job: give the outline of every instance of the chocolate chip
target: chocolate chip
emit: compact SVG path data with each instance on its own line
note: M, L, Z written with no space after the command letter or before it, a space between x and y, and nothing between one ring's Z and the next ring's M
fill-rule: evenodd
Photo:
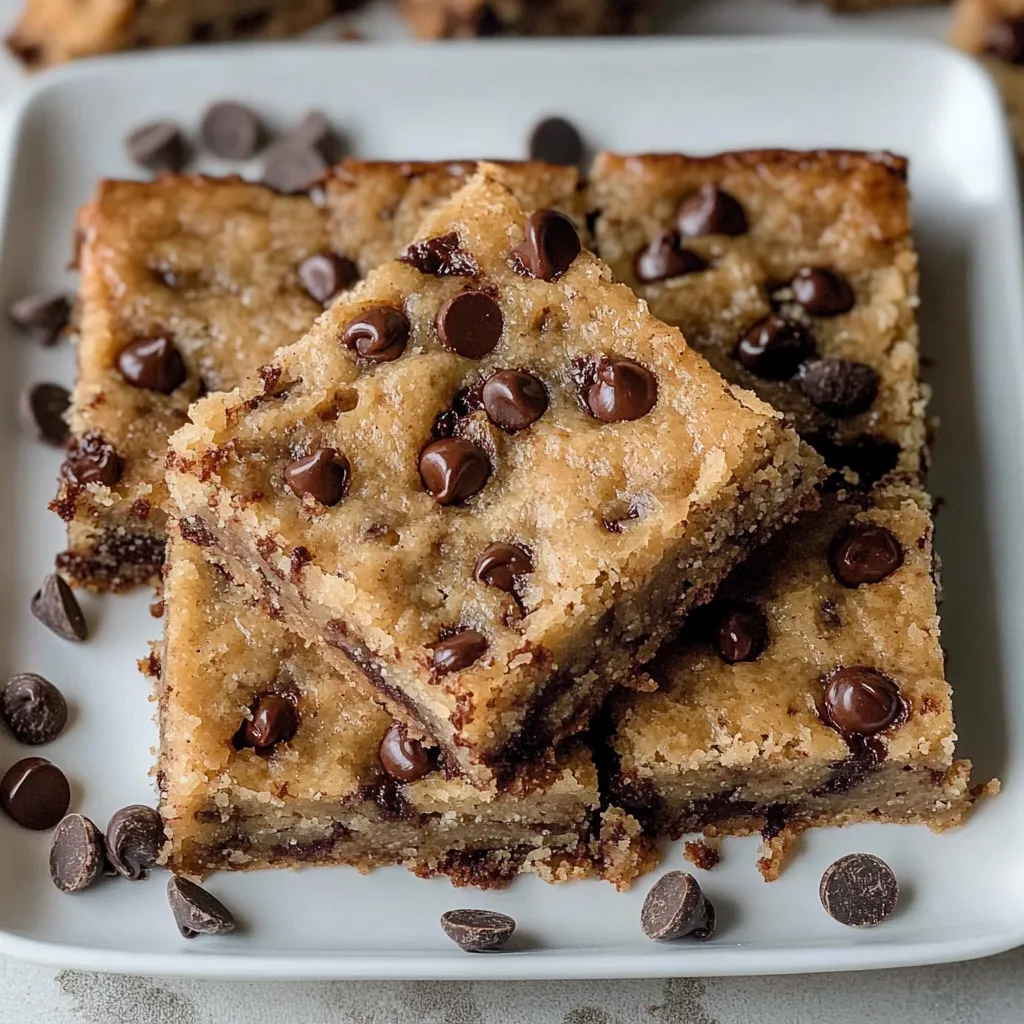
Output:
M432 276L475 276L479 271L479 267L474 257L463 249L458 235L453 232L446 235L412 243L398 256L398 260L411 266L422 274Z
M23 431L30 437L56 447L65 447L69 436L69 428L64 415L70 403L70 396L68 390L62 386L50 383L41 382L28 385L22 392L19 400L18 413L19 422Z
M342 342L353 349L361 356L375 362L387 362L400 358L408 343L411 328L409 320L402 310L387 306L377 306L371 308L348 323L342 335Z
M187 879L173 874L167 883L167 898L180 934L187 939L203 934L212 935L228 933L235 929L236 923L232 914L224 905L205 889Z
M284 469L284 481L295 495L301 498L308 495L324 506L331 507L337 505L347 494L350 477L350 465L346 457L333 448L327 447L292 462Z
M447 673L459 671L468 667L483 655L488 645L485 637L474 629L465 628L438 642L433 649L432 662L434 669L440 673Z
M985 52L1006 62L1013 64L1024 64L1024 18L1007 17L993 20L987 27L984 43Z
M715 931L715 908L704 895L697 880L690 874L679 871L671 871L662 876L652 887L645 898L641 912L641 927L648 937L656 941L670 941L686 936L702 941L712 938Z
M481 359L493 351L501 337L503 326L503 317L500 307L488 294L478 291L465 291L450 298L441 306L436 319L436 327L441 344L448 350L471 359Z
M240 731L242 741L239 745L253 748L260 752L268 752L278 744L289 742L295 735L299 726L299 717L294 703L285 697L275 693L264 693L259 696L250 708L251 718L243 721Z
M105 847L102 833L92 821L83 815L75 813L64 816L56 826L52 837L49 859L50 876L55 886L62 892L73 893L87 889L103 875L106 862Z
M904 558L902 545L892 532L877 523L851 523L837 535L830 546L829 561L834 577L845 586L854 588L864 584L874 584L882 581L902 566Z
M118 874L129 880L139 880L147 877L149 869L155 865L166 838L160 816L152 807L136 804L119 809L109 820L105 835L107 855L111 865Z
M282 139L268 150L263 171L263 183L268 187L284 195L291 195L305 192L317 182L328 170L328 164L324 157L316 148L302 144L294 144Z
M208 107L201 121L200 136L204 145L216 156L226 160L242 161L250 159L260 148L264 132L258 117L250 107L236 102L222 101Z
M322 303L326 303L341 291L349 287L359 276L358 268L353 261L342 255L331 252L324 252L309 256L299 265L298 275L303 286L313 300Z
M0 781L0 808L15 822L25 828L39 831L54 827L66 814L70 801L70 788L67 779L61 770L43 757L28 757L17 762L9 768Z
M420 475L425 488L441 505L449 505L463 501L481 491L486 483L491 471L490 463L487 454L475 444L462 438L445 438L428 444L420 456L419 465Z
M807 363L802 369L798 385L815 407L827 415L837 418L843 418L857 415L867 411L877 397L880 379L878 373L871 367L860 362L830 358Z
M822 716L825 723L846 736L870 737L902 721L906 717L907 708L899 686L893 679L872 668L864 666L851 666L834 669L824 680L823 712Z
M122 349L117 358L118 368L126 382L133 386L169 395L186 380L186 368L180 352L169 338L160 336L154 338L139 339L132 342Z
M486 381L481 392L481 400L487 416L494 424L507 432L512 433L525 429L538 420L548 408L549 401L546 389L541 381L532 374L518 370L499 370Z
M550 117L542 120L534 127L530 135L528 148L530 159L563 166L574 166L579 164L583 155L583 142L579 132L572 123L561 117Z
M62 577L56 574L50 574L44 580L40 590L36 592L31 601L31 611L35 617L57 635L70 641L81 642L87 638L88 630L82 611L72 590Z
M900 449L897 444L884 438L866 435L849 442L839 442L824 432L813 432L802 435L822 456L829 468L842 470L847 468L858 474L861 487L869 486L880 480L895 468L899 461Z
M441 926L450 939L466 952L480 952L497 949L505 944L513 934L516 926L514 919L506 915L491 911L475 909L461 909L444 913L441 918Z
M37 293L24 296L13 302L9 308L9 317L18 328L29 333L39 343L48 347L56 343L60 338L70 319L71 303L67 296L61 293Z
M748 602L734 601L725 601L715 608L715 620L713 634L716 649L723 660L730 664L757 660L765 649L768 639L768 627L764 614L757 605Z
M796 274L790 284L796 302L800 304L809 315L816 317L832 317L848 312L855 305L855 295L846 278L829 269L805 267Z
M673 230L666 230L661 232L643 249L637 254L634 264L634 271L637 278L641 283L653 283L705 270L708 265L706 261L695 253L682 247L679 233Z
M743 207L731 194L712 184L706 184L685 197L678 208L676 215L676 227L682 236L690 237L713 235L739 236L748 232L748 223Z
M540 210L530 216L526 223L524 241L513 247L512 254L520 269L529 276L549 282L555 281L567 271L581 251L581 245L577 229L572 220L560 212L552 210Z
M17 741L29 745L38 745L50 742L58 737L67 723L68 710L66 701L59 689L43 677L32 673L25 673L12 676L0 696L0 715Z
M383 737L379 749L379 757L383 768L389 776L403 782L415 781L429 774L436 766L434 753L416 739L408 737L404 727L396 722L391 725Z
M749 328L741 338L734 349L733 356L739 363L757 377L769 380L788 380L796 373L802 363L815 353L816 346L813 336L805 327L797 322L779 315L773 314L758 321Z
M519 546L501 542L493 542L477 558L474 568L474 576L480 582L508 593L514 592L517 579L533 572L534 566L528 553Z
M187 142L179 126L172 122L156 122L142 126L131 133L126 140L127 155L132 162L153 172L175 172L181 170L188 161L189 155Z
M643 367L633 361L602 356L596 367L596 379L587 393L587 406L593 416L605 423L636 420L650 412L657 400L657 383L653 375Z
M123 463L113 446L97 430L90 430L76 440L61 468L61 475L73 484L85 485L94 483L109 487L114 486L120 479L123 472Z
M819 885L819 895L825 911L837 921L850 927L870 927L880 924L894 914L899 898L899 886L893 871L883 860L871 854L857 853L842 857L829 866L823 874Z
M341 141L328 119L319 111L312 111L307 114L284 136L283 140L286 144L311 148L320 153L326 161L333 162L340 157L342 148Z

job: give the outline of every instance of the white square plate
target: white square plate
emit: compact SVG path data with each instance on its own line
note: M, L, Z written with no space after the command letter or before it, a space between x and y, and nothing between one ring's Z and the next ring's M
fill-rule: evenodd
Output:
M946 589L944 622L965 755L975 758L978 779L1001 775L1005 792L980 807L966 828L937 837L922 827L861 826L811 834L780 881L766 886L754 870L755 840L729 841L722 866L700 878L719 909L719 934L713 943L655 945L644 938L637 918L650 878L626 895L599 881L552 887L527 877L500 894L461 890L390 868L365 877L345 868L216 876L209 887L239 912L241 933L187 942L177 937L159 873L146 884L105 884L77 897L61 896L48 881L46 837L0 822L0 952L77 968L232 977L547 978L738 974L894 966L981 956L1024 942L1024 649L1024 533L1020 528L1024 390L1021 240L1014 165L995 93L970 61L930 45L822 42L701 40L403 47L301 45L143 55L86 63L37 79L17 102L4 181L0 303L39 287L72 287L64 272L74 212L102 176L132 175L121 148L128 129L154 117L173 116L192 128L209 100L244 97L280 126L319 106L346 132L357 154L382 158L517 157L538 114L571 116L596 149L709 151L758 146L888 148L911 156L917 234L923 258L922 327L942 428L932 487L948 500L938 523ZM74 806L100 822L125 802L152 801L152 705L135 663L161 628L147 613L148 595L85 600L94 638L81 647L57 640L29 616L29 598L64 542L61 523L46 511L60 457L18 436L13 420L17 391L28 379L72 380L72 352L35 350L12 332L1 352L5 415L0 432L0 674L36 670L62 686L74 709L67 732L45 751L73 780ZM824 915L816 896L819 874L836 856L858 850L874 851L892 863L904 888L901 909L885 926L863 932L843 928ZM520 923L513 949L501 955L467 956L451 945L437 924L442 911L467 904L509 911ZM27 753L6 737L0 739L3 766ZM676 847L664 866L683 866Z

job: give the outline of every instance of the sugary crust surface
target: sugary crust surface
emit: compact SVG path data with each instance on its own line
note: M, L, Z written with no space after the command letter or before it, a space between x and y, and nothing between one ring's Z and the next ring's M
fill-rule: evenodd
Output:
M618 278L635 288L661 320L679 326L689 343L728 379L750 389L790 417L803 435L843 445L869 436L899 447L898 467L911 475L921 471L925 438L923 411L926 395L918 380L917 257L911 238L905 160L891 155L834 151L800 152L765 150L708 156L600 154L592 168L589 204L596 212L596 247ZM734 346L748 327L773 311L773 307L807 324L816 340L818 355L864 362L880 374L879 394L867 412L836 420L817 410L793 380L777 382L757 377L733 358ZM685 246L709 262L708 269L652 284L638 282L633 259L660 231L672 227L681 200L707 183L717 185L741 202L750 230L736 237L719 234L685 239ZM856 305L840 316L809 318L783 287L804 267L833 269L844 275L855 292Z
M489 777L486 762L517 736L536 688L563 673L562 698L571 705L581 692L595 708L617 649L649 658L671 624L736 562L756 535L812 502L818 463L750 393L732 390L625 287L610 283L608 269L584 251L554 283L528 278L509 265L510 249L523 238L523 215L496 167L484 164L480 174L420 228L421 239L457 233L460 248L479 264L474 287L486 286L501 306L505 328L495 350L478 361L444 350L433 331L438 307L469 283L465 278L425 276L406 262L386 264L328 310L302 342L277 354L270 368L231 394L210 395L192 408L193 423L174 435L168 476L173 496L187 516L200 518L234 574L279 602L289 623L308 638L333 644L360 662L399 714L415 717L480 781ZM424 490L416 467L437 419L461 390L508 366L530 368L548 389L549 409L531 428L510 436L476 410L461 417L457 431L487 450L493 472L484 490L461 506L442 507ZM658 378L658 402L638 420L604 424L581 412L572 361L606 354L633 359ZM338 339L351 318L382 302L404 307L413 327L406 354L392 362L364 366ZM345 454L352 466L348 497L331 509L302 504L283 487L282 470L291 458L327 445ZM525 545L535 565L516 599L473 579L477 554L496 540ZM430 668L431 648L453 627L472 627L485 635L488 651L470 667L439 678ZM605 524L628 506L637 513L615 531ZM566 673L585 654L587 675Z
M645 24L646 0L401 0L401 10L413 31L420 38L474 37L501 34L528 35L590 35L619 34L637 31Z

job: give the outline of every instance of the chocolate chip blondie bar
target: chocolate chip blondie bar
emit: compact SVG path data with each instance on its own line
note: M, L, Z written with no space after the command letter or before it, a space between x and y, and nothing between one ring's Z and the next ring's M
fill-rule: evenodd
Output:
M431 737L479 785L583 728L612 687L627 680L748 549L816 500L819 461L765 404L727 384L584 249L571 219L549 209L525 216L501 167L483 164L466 187L424 221L413 244L329 308L302 342L283 350L235 392L202 398L171 442L167 479L187 532L307 640L324 644L327 658L358 663L394 716Z
M621 34L636 31L643 26L647 0L401 0L401 9L413 32L421 38L470 37L504 34L529 35L592 35Z
M786 415L833 467L851 469L867 482L896 469L911 476L921 471L925 449L925 390L919 382L917 336L917 258L911 236L905 160L885 153L752 151L708 157L599 155L592 171L590 189L597 249L618 277L649 302L653 315L680 328L689 343L729 380L749 388Z
M595 767L585 746L570 746L553 765L517 777L505 792L481 791L449 773L433 751L411 738L366 693L357 669L331 670L319 655L262 610L172 527L166 572L164 644L146 667L158 680L161 741L159 763L160 807L168 840L162 858L174 871L200 877L213 870L337 863L368 869L381 864L401 863L424 875L444 873L458 884L500 885L522 870L555 880L586 873L597 850L598 791Z

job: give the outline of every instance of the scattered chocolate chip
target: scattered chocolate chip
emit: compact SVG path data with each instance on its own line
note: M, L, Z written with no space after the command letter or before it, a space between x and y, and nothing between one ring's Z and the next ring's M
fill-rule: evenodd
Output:
M122 349L117 358L118 368L126 382L133 386L169 395L186 380L186 368L180 352L168 337L159 336L135 340Z
M657 400L657 383L654 375L637 363L627 359L614 359L602 355L596 367L596 379L587 394L587 406L593 416L605 423L636 420L650 412Z
M266 753L279 744L289 742L295 735L299 726L299 716L294 703L285 697L275 693L262 693L250 708L251 717L243 721L240 731L242 741L240 746L253 747L257 752Z
M683 247L679 233L673 230L666 230L661 232L643 249L638 252L634 264L634 271L637 278L641 283L653 283L701 271L707 269L708 263L697 254Z
M723 601L716 609L713 635L715 646L721 658L729 664L754 661L763 653L768 641L768 631L767 622L761 609L753 603L737 601Z
M291 195L305 192L315 184L328 170L328 164L324 157L316 148L302 144L293 144L284 139L273 145L267 153L263 171L263 183L268 187L284 195Z
M43 677L32 673L25 673L12 676L0 696L0 714L17 741L29 745L38 745L50 742L58 737L67 723L68 710L66 701L59 689Z
M69 427L63 416L70 403L70 396L67 389L57 384L38 382L27 386L22 392L19 400L18 413L19 422L23 431L30 437L56 447L65 447L69 436Z
M342 147L341 140L324 114L318 111L311 111L286 133L282 140L286 144L311 148L320 153L326 161L333 162L340 158Z
M517 579L533 572L534 566L528 553L519 546L501 542L493 542L477 558L474 568L474 576L480 582L508 593L514 592Z
M985 52L1006 62L1013 64L1024 64L1024 18L1005 17L993 20L987 27L984 43Z
M203 934L212 935L228 933L235 929L236 923L232 914L224 905L205 889L183 877L172 875L167 883L167 898L180 934L187 939Z
M51 346L59 340L70 319L71 303L68 297L61 293L34 293L22 297L13 302L9 308L9 317L18 328L29 333L34 340L47 347Z
M548 408L549 401L547 392L542 382L532 374L518 370L498 370L486 381L481 391L481 399L485 412L492 423L509 433L517 432L528 427L538 420Z
M795 299L809 315L816 317L833 317L848 312L855 305L855 295L846 278L833 271L823 268L804 267L795 275L790 284Z
M342 335L342 342L353 349L361 356L375 362L387 362L400 358L408 343L411 329L409 319L401 310L388 306L375 306L349 322Z
M40 590L36 592L31 601L31 611L36 618L61 638L77 642L84 641L88 635L88 631L84 616L72 590L59 574L50 574L44 580Z
M555 116L543 119L533 129L530 136L528 148L530 159L563 166L574 166L579 164L583 155L583 141L579 132L573 124L564 118Z
M678 208L676 215L676 226L680 234L685 237L716 235L739 236L748 232L748 222L742 206L731 194L712 184L706 184L685 197Z
M713 905L704 895L698 882L692 875L679 871L671 871L662 876L649 890L641 911L641 926L646 936L656 941L670 941L686 936L701 941L712 938L715 931L715 913Z
M222 101L208 107L201 121L200 136L203 143L214 155L226 160L241 161L249 159L259 150L264 134L260 120L250 107L236 102Z
M455 672L467 668L483 655L488 645L485 637L474 629L465 628L438 642L433 649L432 662L434 669L441 673Z
M324 252L309 256L299 265L298 275L303 286L313 300L322 303L326 303L341 291L353 284L359 275L358 269L353 261L342 255L331 252Z
M555 210L540 210L531 215L526 223L524 240L513 248L512 255L523 272L534 278L550 282L557 280L567 271L581 251L579 235L575 225L570 218Z
M398 260L411 266L422 274L432 276L473 276L478 273L479 267L473 256L462 248L459 237L454 231L446 235L412 243L398 256Z
M835 669L824 678L823 719L826 724L847 736L872 737L906 718L907 709L899 685L891 678L877 670L866 666L849 666Z
M845 586L853 588L865 584L874 584L882 581L902 566L904 557L902 545L892 532L878 524L862 522L849 524L834 538L829 551L829 561L834 577Z
M492 911L473 909L464 909L445 912L441 918L441 926L450 939L466 952L480 952L498 949L506 943L514 932L516 925L514 919L506 915Z
M788 380L796 373L802 363L814 354L816 347L813 336L803 325L779 315L772 314L756 322L742 336L733 351L733 357L754 375L763 379L774 380Z
M139 880L147 877L149 869L155 865L165 839L162 821L157 811L146 805L136 804L127 806L115 812L108 822L105 836L107 855L111 865L118 874L129 880Z
M300 498L308 495L324 506L331 507L338 504L347 494L350 477L350 465L346 457L333 448L327 446L308 456L291 462L284 470L284 480L293 493Z
M132 162L153 172L175 172L181 170L189 160L189 154L187 142L179 126L172 122L156 122L142 126L131 133L126 140L127 155Z
M120 479L123 472L123 463L113 446L103 436L99 431L90 430L76 440L61 468L61 475L74 484L85 485L94 483L109 487L114 486Z
M420 475L425 488L441 505L449 505L466 500L482 490L491 472L488 456L482 449L468 440L453 437L439 440L427 445L420 456L419 465Z
M25 828L38 831L54 827L66 814L70 801L70 789L68 781L62 771L46 759L39 757L29 757L18 761L8 769L0 782L0 808L15 822Z
M871 854L857 853L842 857L829 866L822 876L819 888L821 903L828 914L837 921L850 927L873 927L888 919L895 911L899 897L899 886L893 871L883 860Z
M379 758L386 773L394 779L404 782L416 781L433 771L436 766L434 753L417 739L408 737L404 726L396 722L391 725L383 737L379 749Z
M827 358L808 363L802 368L798 385L815 407L831 417L840 418L854 416L867 411L877 397L879 386L879 375L872 367L859 362L842 359Z
M105 847L102 833L92 821L83 815L75 813L66 815L58 822L53 833L49 855L49 868L52 881L59 890L66 893L76 893L88 888L103 875L106 862Z
M467 358L481 359L493 351L501 337L504 322L501 309L490 295L479 291L464 291L450 298L441 307L436 318L436 327L441 344L447 349Z

